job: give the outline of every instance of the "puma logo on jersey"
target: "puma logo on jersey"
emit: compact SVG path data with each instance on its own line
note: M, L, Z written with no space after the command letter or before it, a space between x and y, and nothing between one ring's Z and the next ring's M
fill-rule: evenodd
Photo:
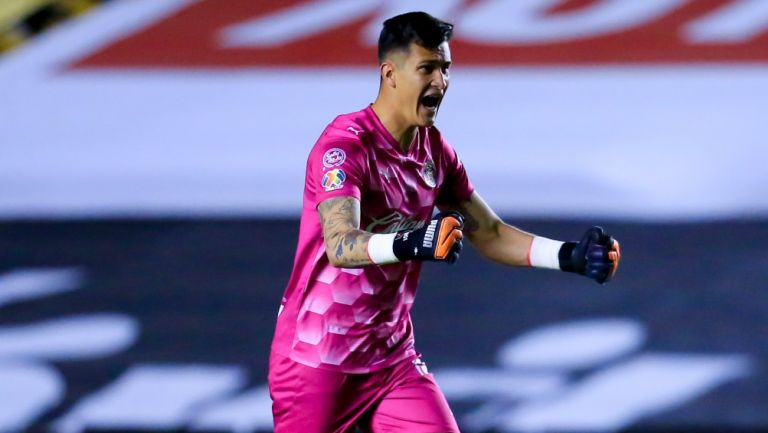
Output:
M429 371L425 362L418 358L412 361L412 362L419 374L423 376L429 373Z
M346 130L351 132L354 133L357 137L361 133L365 131L362 129L357 129L351 126L348 126Z

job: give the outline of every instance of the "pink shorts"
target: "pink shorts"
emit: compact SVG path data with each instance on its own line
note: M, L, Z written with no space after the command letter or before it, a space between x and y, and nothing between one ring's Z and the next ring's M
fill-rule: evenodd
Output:
M350 374L312 368L273 353L270 360L269 385L276 433L354 433L357 426L364 432L452 433L460 431L444 397L431 373L424 373L425 367L417 366L411 358L384 369L368 374Z

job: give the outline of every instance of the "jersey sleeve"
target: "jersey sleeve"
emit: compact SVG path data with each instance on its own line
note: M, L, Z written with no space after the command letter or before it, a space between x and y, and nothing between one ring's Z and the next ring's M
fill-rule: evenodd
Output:
M469 179L464 165L451 145L441 137L440 140L441 145L442 161L445 177L436 201L437 204L444 204L448 205L468 201L474 191L474 187Z
M352 137L324 135L314 147L308 159L306 174L306 189L315 206L327 199L342 196L351 196L360 199L364 190L367 177L367 154L360 141Z

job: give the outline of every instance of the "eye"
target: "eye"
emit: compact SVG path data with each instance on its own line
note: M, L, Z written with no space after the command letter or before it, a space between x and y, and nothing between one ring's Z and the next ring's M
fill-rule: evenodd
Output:
M434 70L434 66L430 65L422 65L420 68L421 70L427 74L431 74Z

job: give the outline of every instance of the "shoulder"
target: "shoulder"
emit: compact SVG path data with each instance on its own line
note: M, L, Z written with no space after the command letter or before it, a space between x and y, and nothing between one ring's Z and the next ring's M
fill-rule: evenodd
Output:
M315 147L320 147L326 149L336 144L340 144L358 150L364 150L363 144L370 133L370 131L361 112L343 114L338 116L331 122L327 126L318 140Z
M365 153L366 150L364 144L368 141L367 138L371 133L370 127L366 121L364 110L357 112L339 115L330 122L326 127L315 145L315 151L324 151L335 147L342 146L347 150L356 153Z
M363 141L363 139L371 133L371 129L366 117L365 110L362 110L357 112L339 115L327 126L326 131L329 135L334 135L348 138L357 141Z
M308 163L317 162L326 169L340 166L346 162L346 166L352 165L364 167L368 158L368 149L366 145L366 138L369 133L358 113L339 115L330 123L326 127L309 154Z

